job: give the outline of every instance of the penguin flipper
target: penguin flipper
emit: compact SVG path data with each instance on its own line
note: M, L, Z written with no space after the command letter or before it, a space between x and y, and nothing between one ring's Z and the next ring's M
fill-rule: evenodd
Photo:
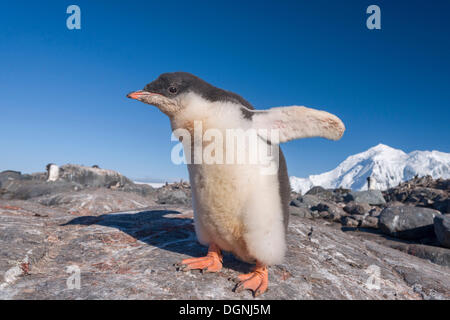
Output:
M288 106L286 107L277 107L266 110L253 111L252 120L252 127L255 129L264 129L268 130L266 139L276 144L285 142L296 139L311 137L321 137L332 140L339 140L345 131L345 127L342 121L336 116L327 112L301 106ZM270 130L278 130L279 134L279 139L273 139Z

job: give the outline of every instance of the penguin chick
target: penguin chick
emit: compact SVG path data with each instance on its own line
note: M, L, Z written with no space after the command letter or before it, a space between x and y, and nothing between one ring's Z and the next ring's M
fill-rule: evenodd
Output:
M268 286L268 266L282 263L286 249L286 235L289 213L290 187L285 160L280 148L276 149L280 143L295 139L318 136L334 140L341 138L345 129L344 125L340 119L329 113L300 106L279 107L266 110L255 110L250 103L237 94L217 88L191 74L185 72L163 73L142 90L129 93L127 97L155 106L169 117L173 132L181 130L190 134L195 139L188 139L184 135L182 141L188 164L189 177L192 189L195 231L200 244L210 246L206 257L185 259L181 262L182 270L199 269L208 272L219 272L222 267L222 251L229 251L243 261L257 264L251 273L239 275L236 291L247 289L252 291L256 296L266 291ZM211 163L192 161L197 155L195 131L200 124L201 136L200 145L206 149L212 145L216 146L214 156L243 152L246 160L242 163L218 161ZM257 131L256 139L248 140L248 144L243 147L216 144L218 132L229 142L231 138L226 133L231 129L237 130L236 138L242 138L244 129ZM264 161L250 162L248 157L253 147L268 148L273 151ZM215 130L214 144L206 136L207 130ZM261 170L274 166L276 170ZM277 135L271 135L268 131L275 131Z

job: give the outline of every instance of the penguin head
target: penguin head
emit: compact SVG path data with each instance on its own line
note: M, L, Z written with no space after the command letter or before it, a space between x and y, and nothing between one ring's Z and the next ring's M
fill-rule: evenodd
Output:
M183 107L181 100L182 96L189 92L207 90L210 85L199 78L187 72L174 72L172 73L166 73L162 74L155 80L146 85L143 90L139 90L128 94L127 97L140 101L147 104L156 106L163 112L170 116L181 110Z
M129 93L127 97L133 99L158 107L163 112L171 117L184 108L183 103L183 98L188 94L195 94L211 102L220 101L230 101L244 106L250 109L253 109L252 105L238 95L229 91L223 90L213 86L205 81L194 75L186 72L175 72L171 73L163 73L155 80L146 85L144 89Z

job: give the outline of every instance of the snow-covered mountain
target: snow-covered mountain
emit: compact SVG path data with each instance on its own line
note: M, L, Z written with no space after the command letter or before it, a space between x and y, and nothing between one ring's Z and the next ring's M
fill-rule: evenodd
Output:
M430 175L434 178L450 178L450 153L446 153L437 151L414 151L408 154L401 150L395 149L383 144L380 144L371 148L364 152L350 156L337 167L334 170L317 175L312 175L306 178L290 177L291 186L294 191L305 193L313 186L321 186L325 188L334 188L341 187L356 190L367 190L367 177L371 176L375 181L375 185L376 189L384 190L397 185L401 182L411 179L416 175L421 176Z

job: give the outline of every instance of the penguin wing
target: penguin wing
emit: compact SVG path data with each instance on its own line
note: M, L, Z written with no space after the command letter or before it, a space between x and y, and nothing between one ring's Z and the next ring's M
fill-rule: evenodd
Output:
M345 127L342 121L336 116L327 112L301 106L288 106L286 107L277 107L266 110L248 110L253 111L252 120L252 128L257 129L259 134L267 140L275 144L281 143L296 139L311 137L321 137L332 140L339 140L345 131Z

